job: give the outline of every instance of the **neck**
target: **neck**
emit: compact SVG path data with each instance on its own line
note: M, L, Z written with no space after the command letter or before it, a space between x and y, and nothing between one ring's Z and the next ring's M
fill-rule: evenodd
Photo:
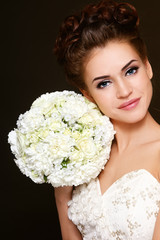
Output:
M159 133L159 126L152 117L148 111L146 115L141 121L140 121L136 123L130 124L122 122L117 122L113 120L112 122L116 131L115 141L116 143L118 152L121 152L129 148L130 147L136 146L145 142L143 141L151 141L149 140L153 137L154 139L154 136L150 136L155 134L158 131ZM155 130L157 130L156 131L152 131Z

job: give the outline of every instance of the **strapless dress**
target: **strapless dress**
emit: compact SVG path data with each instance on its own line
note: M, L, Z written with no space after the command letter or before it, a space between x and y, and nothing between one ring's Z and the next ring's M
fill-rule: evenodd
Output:
M156 218L160 208L160 184L155 177L145 169L140 169L128 173L124 175L116 181L108 188L104 194L101 193L100 184L98 178L91 180L89 183L80 185L74 190L72 200L68 204L68 216L78 228L82 235L84 240L152 240Z

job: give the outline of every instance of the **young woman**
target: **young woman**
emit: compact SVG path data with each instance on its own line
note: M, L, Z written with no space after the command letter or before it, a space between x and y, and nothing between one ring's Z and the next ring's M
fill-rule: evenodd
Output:
M148 60L145 45L140 36L138 28L139 23L139 19L135 8L127 3L117 3L113 1L104 0L96 4L86 6L80 14L76 14L69 17L64 21L55 45L55 52L60 63L64 64L67 78L71 83L78 87L85 97L97 104L100 110L111 119L116 131L115 139L112 145L110 158L104 169L97 178L86 184L79 186L73 191L73 187L55 188L55 195L62 233L63 240L78 240L82 239L89 240L110 240L114 239L133 240L156 240L160 239L160 126L154 120L148 111L152 96L152 87L151 80L153 75L151 66Z

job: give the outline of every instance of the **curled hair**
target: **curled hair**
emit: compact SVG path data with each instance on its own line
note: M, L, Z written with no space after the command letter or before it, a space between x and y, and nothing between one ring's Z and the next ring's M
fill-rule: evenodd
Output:
M142 39L140 38L138 29L139 25L139 18L136 9L131 5L127 3L118 3L114 1L110 0L103 0L96 4L90 4L85 7L81 12L70 16L65 19L61 26L60 31L55 44L54 51L57 57L59 63L64 65L67 80L75 86L79 88L85 89L85 84L83 80L83 63L86 57L93 48L105 46L108 41L115 40L125 40L131 43L140 56L143 61L146 57L146 50L145 45Z

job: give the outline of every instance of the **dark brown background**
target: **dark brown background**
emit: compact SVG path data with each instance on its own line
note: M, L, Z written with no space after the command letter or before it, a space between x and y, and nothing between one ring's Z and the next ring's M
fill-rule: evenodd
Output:
M2 153L1 162L1 198L0 222L1 230L1 235L4 234L3 239L9 239L9 236L17 240L39 239L40 240L61 239L57 214L54 199L53 188L49 184L38 185L34 183L28 178L21 173L15 164L7 142L7 136L9 131L16 127L16 121L20 113L24 113L35 99L43 93L72 88L66 84L63 70L58 65L52 51L54 43L60 24L64 17L92 1L82 0L77 1L73 0L61 0L57 1L53 0L24 0L18 1L6 0L1 6L1 26L0 30L1 36L1 57L2 61L1 66L1 121L1 149ZM154 70L154 82L156 90L154 96L151 111L155 119L160 122L159 118L160 114L158 109L160 109L159 97L160 91L160 51L159 47L160 39L160 16L159 9L160 5L159 0L145 1L147 0L130 0L129 2L134 4L137 8L141 19L141 28L143 36L146 40L148 50L149 58Z

